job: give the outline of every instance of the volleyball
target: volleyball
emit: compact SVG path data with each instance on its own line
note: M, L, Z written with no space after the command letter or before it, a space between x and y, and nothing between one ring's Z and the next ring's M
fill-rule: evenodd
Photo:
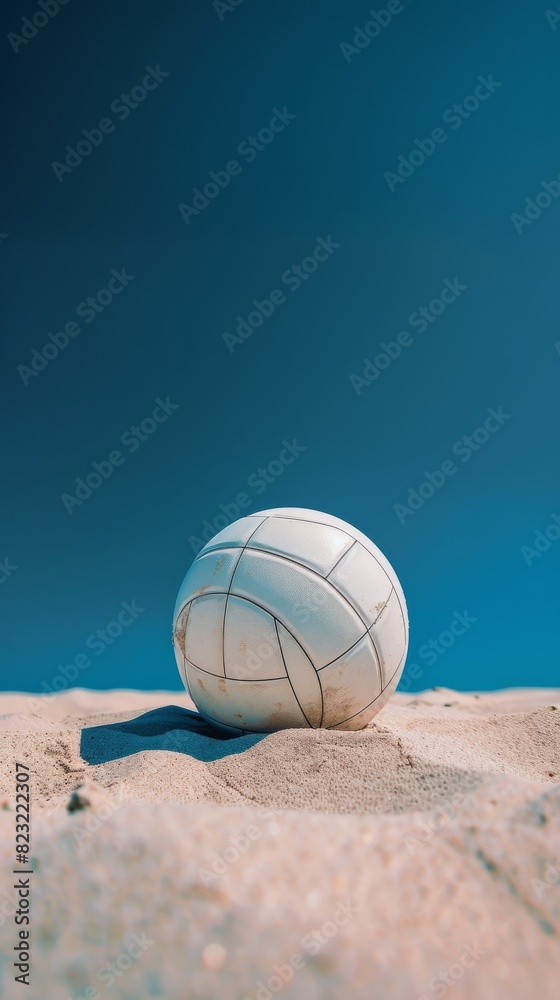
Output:
M363 729L396 689L404 666L408 644L408 618L403 590L390 562L370 539L342 519L317 511L300 508L278 508L243 516L216 534L198 554L181 584L173 617L173 641L179 673L199 713L211 724L230 734L269 733L289 728Z

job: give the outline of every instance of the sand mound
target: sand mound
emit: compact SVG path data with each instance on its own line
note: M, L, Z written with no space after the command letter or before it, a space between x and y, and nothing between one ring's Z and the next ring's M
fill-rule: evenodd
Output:
M357 733L292 730L263 737L219 738L194 714L188 697L174 693L88 692L80 689L49 699L10 694L0 698L1 786L0 838L3 872L11 871L14 837L15 759L30 766L33 795L33 984L26 995L34 997L101 997L110 989L112 998L174 997L267 1000L282 990L297 1000L391 997L515 998L556 996L560 964L560 692L510 691L476 696L441 690L413 696L396 695L367 729ZM8 882L0 918L4 957L12 953L16 935ZM6 997L19 996L10 957L0 960L0 982Z

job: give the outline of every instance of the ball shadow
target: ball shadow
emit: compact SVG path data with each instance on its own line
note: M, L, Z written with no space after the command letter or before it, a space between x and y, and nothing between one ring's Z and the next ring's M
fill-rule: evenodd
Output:
M243 752L258 743L267 734L254 734L242 736L234 736L217 731L197 713L174 705L149 711L130 720L83 728L81 734L80 754L88 764L96 765L128 756L145 750L164 750L186 754L206 763Z

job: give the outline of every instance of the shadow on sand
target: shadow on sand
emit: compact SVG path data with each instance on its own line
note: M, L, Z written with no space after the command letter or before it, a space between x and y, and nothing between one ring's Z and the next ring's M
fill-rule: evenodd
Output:
M265 734L254 734L236 737L217 731L197 713L174 705L147 712L130 720L84 728L81 734L81 756L88 764L97 765L147 750L164 750L183 753L204 762L209 762L245 751L263 739Z

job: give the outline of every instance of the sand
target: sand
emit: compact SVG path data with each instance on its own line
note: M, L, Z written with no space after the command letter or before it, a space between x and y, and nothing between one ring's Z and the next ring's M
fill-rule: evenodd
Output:
M357 733L292 730L263 737L219 738L195 715L189 697L175 692L95 691L72 689L50 698L10 693L0 696L0 848L2 880L0 894L0 994L6 997L57 998L202 998L268 1000L277 995L304 1000L420 1000L427 997L486 1000L558 996L560 964L560 691L519 689L476 695L438 689L414 695L397 694L365 730ZM14 983L14 947L20 927L14 923L15 759L30 769L33 800L31 986Z

